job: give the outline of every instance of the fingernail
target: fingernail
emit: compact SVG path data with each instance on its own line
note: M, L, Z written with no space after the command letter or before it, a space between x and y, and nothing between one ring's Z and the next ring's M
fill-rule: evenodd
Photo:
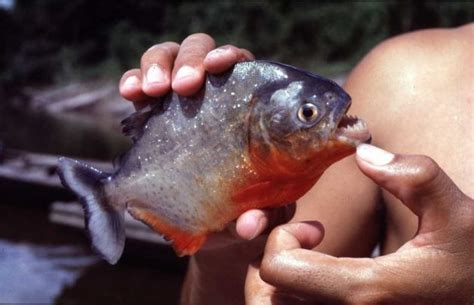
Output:
M156 64L152 64L148 69L146 76L146 82L149 83L158 83L163 82L165 81L165 77L164 73L160 67Z
M123 86L126 87L134 87L138 85L139 85L140 81L138 77L136 76L130 76L124 81Z
M261 227L264 226L264 221L263 217L258 217L257 224L254 232L249 239L250 240L252 240L259 235L263 228Z
M357 148L357 154L360 158L369 163L380 166L386 165L390 163L394 159L395 155L391 153L372 145L368 144L360 144Z
M230 50L225 48L218 48L208 53L206 57L207 59L211 58L212 59L219 57L226 53L230 53Z
M197 71L193 68L190 66L184 65L186 66L182 66L178 71L175 77L175 80L179 80L183 79L197 75Z

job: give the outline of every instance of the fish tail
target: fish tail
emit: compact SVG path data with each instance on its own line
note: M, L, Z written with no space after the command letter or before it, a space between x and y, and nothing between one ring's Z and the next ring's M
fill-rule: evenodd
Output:
M105 195L104 186L104 181L111 175L79 161L67 158L60 157L58 171L62 184L77 195L83 207L85 215L85 224L91 240L93 248L106 260L111 264L115 264L122 254L125 242L124 209L108 203Z

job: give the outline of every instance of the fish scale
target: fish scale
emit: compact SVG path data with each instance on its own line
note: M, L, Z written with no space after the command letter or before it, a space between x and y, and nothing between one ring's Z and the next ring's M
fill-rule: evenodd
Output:
M343 142L333 135L350 104L350 97L334 82L287 65L264 61L250 61L236 64L231 70L219 75L208 75L202 90L192 97L184 97L171 93L160 99L151 108L133 114L123 122L124 132L132 137L134 144L118 163L113 174L104 173L78 161L65 158L60 160L60 174L63 184L77 194L86 211L86 225L94 247L109 263L115 263L123 252L124 242L123 214L127 212L170 240L178 255L191 255L200 249L208 234L222 230L227 224L248 209L280 206L298 199L313 185L329 165L353 152L356 141L347 136Z
M137 144L127 155L124 164L135 162L126 162L142 156L144 151L154 156L148 163L141 158L142 168L147 168L147 172L153 172L156 177L167 177L158 181L154 176L136 180L134 176L122 176L119 170L115 178L119 181L119 187L106 188L107 193L116 194L118 198L125 198L127 202L133 199L126 195L133 192L134 198L148 209L167 218L169 222L177 225L187 231L195 231L207 217L204 210L200 210L196 207L204 204L213 205L219 211L223 200L228 200L226 190L209 193L202 185L218 185L220 180L234 180L237 175L236 170L249 158L239 153L240 158L228 158L236 152L246 152L245 108L250 100L250 95L239 98L227 93L240 90L256 79L262 82L268 80L261 77L262 73L260 69L253 70L253 75L246 75L246 81L237 83L235 79L251 69L242 66L242 71L238 71L230 76L227 82L232 85L225 92L214 86L212 81L208 79L203 99L212 102L199 105L193 98L178 98L175 93L162 102L170 103L164 115L152 117L146 125L150 127ZM174 149L166 152L161 149L164 145L160 143L154 147L149 145L157 134L175 144ZM170 193L174 196L153 196L150 189L164 187L163 193ZM198 183L198 178L205 174L204 182ZM114 202L120 205L126 204L118 199ZM195 111L195 116L185 115ZM142 177L140 170L134 174ZM217 224L217 229L222 228L223 224ZM238 103L242 108L232 107ZM180 209L176 209L178 201ZM168 164L173 161L173 167ZM186 167L190 163L193 167ZM232 121L238 123L228 124ZM207 137L198 136L203 134ZM194 147L190 147L191 142ZM181 192L176 190L186 190Z

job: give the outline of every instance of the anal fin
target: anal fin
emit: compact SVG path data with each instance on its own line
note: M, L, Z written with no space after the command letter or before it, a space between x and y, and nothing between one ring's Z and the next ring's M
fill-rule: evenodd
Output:
M242 212L252 208L264 208L273 203L275 203L275 197L278 189L272 182L268 181L264 181L249 186L233 194L231 198L233 202L237 204L242 211Z
M207 237L207 234L194 234L185 231L163 220L153 212L145 208L132 207L128 207L128 212L136 219L144 223L158 233L163 235L167 240L171 241L173 247L178 256L193 255L201 248Z

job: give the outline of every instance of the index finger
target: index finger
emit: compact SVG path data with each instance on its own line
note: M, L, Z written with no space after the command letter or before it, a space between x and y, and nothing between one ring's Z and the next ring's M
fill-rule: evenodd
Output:
M176 58L172 74L172 87L174 91L181 95L188 96L197 92L203 86L205 75L205 69L203 63L205 57L215 46L214 39L208 35L203 33L197 33L187 37L182 43Z

